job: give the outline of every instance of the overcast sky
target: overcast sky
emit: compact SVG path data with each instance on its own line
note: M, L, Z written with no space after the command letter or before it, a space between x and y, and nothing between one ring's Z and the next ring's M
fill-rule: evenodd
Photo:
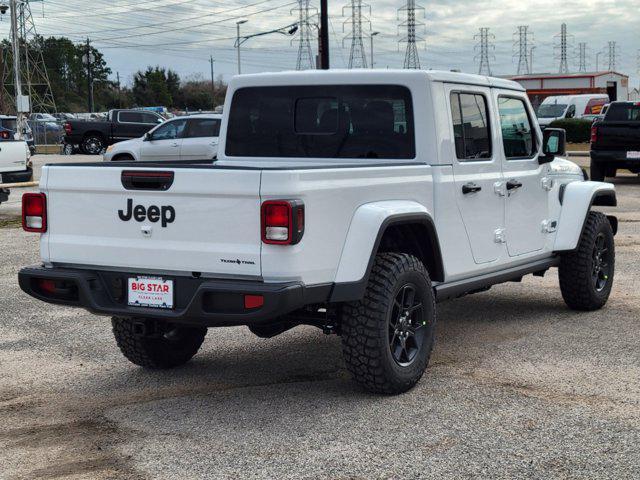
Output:
M31 0L36 29L43 35L64 35L78 41L89 36L96 46L105 53L110 66L128 84L134 72L149 65L160 65L174 68L183 78L200 75L209 78L209 54L214 56L216 73L227 77L237 72L234 44L237 20L248 19L241 27L244 35L282 27L296 21L296 1L280 0L45 0L41 3ZM495 38L492 42L495 47L491 61L493 73L499 75L514 74L518 65L514 58L513 35L519 25L529 25L535 46L533 67L536 72L558 72L559 64L554 46L559 45L558 33L563 22L567 22L570 45L577 50L579 42L586 42L588 47L588 70L596 70L596 52L604 51L609 41L617 41L617 70L632 76L632 86L637 86L638 54L640 47L640 10L636 1L626 0L548 0L524 1L441 0L422 4L426 10L418 12L418 18L426 25L418 30L424 40L419 49L422 68L459 69L466 72L478 72L474 48L477 42L474 38L480 27L488 27ZM371 2L371 14L365 9L373 30L382 32L375 40L375 61L377 67L402 67L405 46L398 47L398 41L404 33L400 30L397 10L404 1L378 0ZM242 48L243 73L295 69L297 54L296 41L281 35L273 35L249 40ZM349 22L343 34L343 3L330 0L332 67L341 68L348 64L350 42L342 39L349 31ZM569 48L570 70L577 71L577 52ZM7 17L0 24L0 34L8 36L9 22ZM600 54L600 69L608 67L608 54ZM371 32L367 21L364 25L365 33ZM367 57L370 43L365 39Z

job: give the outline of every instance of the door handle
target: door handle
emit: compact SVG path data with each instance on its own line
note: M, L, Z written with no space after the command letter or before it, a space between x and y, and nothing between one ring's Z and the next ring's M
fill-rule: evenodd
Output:
M506 187L508 191L512 191L520 188L524 186L523 185L522 183L517 181L518 180L509 180Z
M466 195L472 193L476 193L482 190L482 187L474 183L466 183L462 188L462 193Z
M178 143L174 143L170 146L175 147L179 147L179 144Z

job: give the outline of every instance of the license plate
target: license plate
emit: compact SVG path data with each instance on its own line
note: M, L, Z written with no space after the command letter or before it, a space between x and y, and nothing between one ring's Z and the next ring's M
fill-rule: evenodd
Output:
M627 154L627 159L640 159L640 151L628 151Z
M174 282L171 280L167 280L157 277L142 277L128 278L128 303L130 306L166 309L174 309Z

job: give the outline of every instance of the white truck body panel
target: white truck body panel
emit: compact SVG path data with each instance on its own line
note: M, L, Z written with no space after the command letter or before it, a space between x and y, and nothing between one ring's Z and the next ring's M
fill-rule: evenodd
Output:
M44 168L41 189L48 195L50 229L43 237L43 259L47 265L70 265L83 268L125 269L138 272L180 272L186 275L199 271L205 277L260 279L269 283L296 281L309 285L355 282L365 276L378 230L386 218L402 213L421 213L433 219L443 257L444 282L461 280L551 257L557 247L556 234L562 223L570 223L563 245L576 242L580 234L561 212L559 189L561 184L583 180L579 167L560 158L549 164L538 165L539 153L524 161L506 160L502 147L502 133L495 109L499 94L522 99L534 119L525 91L515 82L444 72L373 71L369 72L334 71L251 75L236 77L229 86L220 137L219 161L209 166L167 166L166 170L175 171L175 183L168 192L134 192L123 190L120 167L58 166ZM247 86L330 85L403 85L411 91L416 135L416 158L407 160L233 157L226 155L227 130L234 92ZM449 100L450 93L459 90L484 94L491 110L492 158L463 163L457 160ZM268 200L301 199L305 206L305 232L300 244L289 246L263 244L260 237L260 203ZM170 205L176 210L176 221L164 228L144 222L122 222L117 215L130 197L135 205ZM509 179L518 177L525 187L511 196L497 193ZM482 185L481 193L463 197L460 189L471 180ZM538 142L543 137L535 121L532 125ZM153 227L151 236L143 236L143 227ZM504 230L503 241L498 239L499 230ZM547 223L555 225L543 231Z

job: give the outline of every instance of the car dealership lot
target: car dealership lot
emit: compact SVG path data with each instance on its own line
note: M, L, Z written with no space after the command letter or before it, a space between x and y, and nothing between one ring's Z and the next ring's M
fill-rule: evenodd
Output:
M396 398L364 394L350 380L341 360L339 339L308 327L298 328L272 340L260 340L244 328L210 330L202 350L189 365L167 372L147 372L128 363L117 350L108 318L97 318L83 311L45 305L23 294L16 285L18 268L39 262L37 237L15 228L21 190L14 190L8 203L0 206L0 262L0 478L399 478L435 477L636 478L640 476L640 341L638 326L640 314L640 180L635 176L622 176L614 180L618 190L620 229L617 239L617 276L611 300L601 312L578 313L568 310L561 299L555 270L543 279L528 277L520 284L508 284L440 306L437 344L430 368L415 389ZM97 157L35 157L36 166L53 161L96 161Z

